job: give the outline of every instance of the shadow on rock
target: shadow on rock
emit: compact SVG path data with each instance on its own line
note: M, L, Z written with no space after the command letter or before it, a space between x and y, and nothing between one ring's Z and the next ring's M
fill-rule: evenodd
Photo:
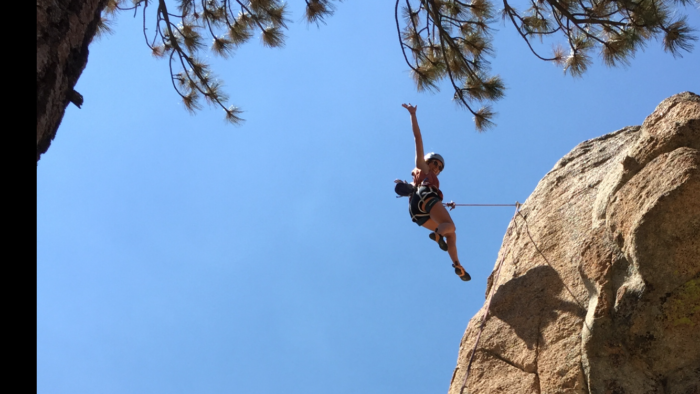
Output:
M561 313L573 314L583 319L585 312L578 304L558 298L565 285L556 271L548 265L535 267L519 277L510 280L499 287L493 297L490 313L512 327L520 339L524 341L530 350L537 343L539 334L547 325L556 320Z

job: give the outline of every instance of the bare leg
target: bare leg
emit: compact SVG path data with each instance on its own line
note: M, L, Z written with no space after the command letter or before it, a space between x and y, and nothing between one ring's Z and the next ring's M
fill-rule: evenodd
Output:
M432 231L436 231L441 235L445 237L448 248L448 253L453 262L459 261L456 246L456 228L446 208L439 202L432 207L430 214L430 219L423 224L423 227L425 227Z
M464 281L468 281L471 279L470 275L466 272L459 262L457 253L456 242L456 228L448 212L442 204L438 202L432 208L430 214L430 219L425 222L423 226L445 237L448 248L448 252L453 263L452 265L455 269L455 273Z
M452 261L455 262L459 261L456 245L456 228L447 210L442 204L438 202L432 207L430 214L431 220L439 224L437 227L437 232L445 237L448 248L448 253Z

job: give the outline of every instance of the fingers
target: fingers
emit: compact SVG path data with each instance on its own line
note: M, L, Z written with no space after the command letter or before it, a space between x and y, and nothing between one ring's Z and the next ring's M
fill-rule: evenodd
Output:
M409 113L412 117L415 116L417 109L417 105L415 106L411 105L410 103L406 104L405 103L401 105L407 109Z

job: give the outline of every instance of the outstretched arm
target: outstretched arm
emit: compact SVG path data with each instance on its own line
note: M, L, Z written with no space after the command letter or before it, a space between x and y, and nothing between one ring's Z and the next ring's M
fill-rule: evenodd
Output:
M407 109L410 114L411 118L412 127L414 135L415 143L416 155L415 159L416 167L423 171L429 171L428 166L424 159L424 151L422 137L418 123L416 115L417 106L413 106L409 103L410 104L402 104L403 107Z

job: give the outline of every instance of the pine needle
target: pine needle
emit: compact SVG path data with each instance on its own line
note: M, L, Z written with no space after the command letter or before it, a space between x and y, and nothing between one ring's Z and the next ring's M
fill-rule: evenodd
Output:
M286 17L287 13L286 8L286 3L278 7L273 7L269 8L266 12L272 24L276 27L282 27L287 28L286 22L290 21Z
M426 61L411 71L411 74L417 87L417 91L431 91L436 92L440 90L436 82L441 79L444 72L444 63L437 61Z
M112 29L113 21L111 18L101 17L97 24L96 33L95 31L94 39L100 39L106 35L110 35L114 33L114 30Z
M220 81L216 80L218 81L208 83L204 94L205 98L211 104L219 103L220 104L228 100L228 97L223 93L221 89L223 85Z
M238 115L242 114L242 110L241 110L237 107L233 106L230 106L224 110L226 114L224 119L231 124L238 125L245 121Z
M486 106L479 109L475 114L473 118L477 132L483 132L492 127L495 126L494 122L491 120L495 117L495 113L492 110L490 106Z
M110 15L110 16L116 12L122 1L120 0L108 0L106 5L105 6L104 10L105 14Z
M185 88L188 84L188 80L187 76L183 73L178 73L173 76L173 77L178 83L179 86L183 88Z
M279 27L271 26L266 27L268 28L263 29L261 37L264 46L270 47L272 48L277 47L281 47L284 45L284 41L285 37L282 31Z
M252 11L256 13L261 13L265 12L265 10L270 8L274 6L277 1L275 0L250 0L249 2L249 6Z
M565 63L564 72L568 72L574 77L580 77L587 71L588 67L591 63L590 57L583 51L575 51L566 59Z
M252 37L252 33L250 28L248 27L247 23L236 20L229 28L228 32L228 36L232 44L236 46L239 46L248 40Z
M183 103L190 114L194 114L196 111L202 109L199 103L199 99L198 95L195 91L191 91L190 93L182 97Z
M663 39L664 49L669 52L675 57L682 57L680 51L682 50L688 52L692 51L694 46L693 41L697 40L698 38L692 34L695 30L689 27L686 22L687 17L682 17L682 18L668 26L668 29Z
M160 58L160 57L164 57L165 53L165 46L163 45L157 45L159 46L155 46L151 47L151 54L152 56Z
M566 63L565 51L561 44L557 44L559 45L554 46L553 51L553 60L552 60L556 65L560 67L564 67Z
M194 28L189 24L183 24L180 28L180 33L182 37L182 41L186 48L192 53L193 53L204 47L201 36L198 30Z
M231 40L225 38L219 37L214 37L211 50L216 54L224 58L228 58L231 54L232 55L235 48Z
M482 20L490 20L493 16L493 5L491 1L485 0L472 0L470 7L470 11L477 19Z
M334 11L334 6L327 0L308 0L305 14L305 18L308 23L314 23L318 25L320 23L325 23L325 18L333 15Z

